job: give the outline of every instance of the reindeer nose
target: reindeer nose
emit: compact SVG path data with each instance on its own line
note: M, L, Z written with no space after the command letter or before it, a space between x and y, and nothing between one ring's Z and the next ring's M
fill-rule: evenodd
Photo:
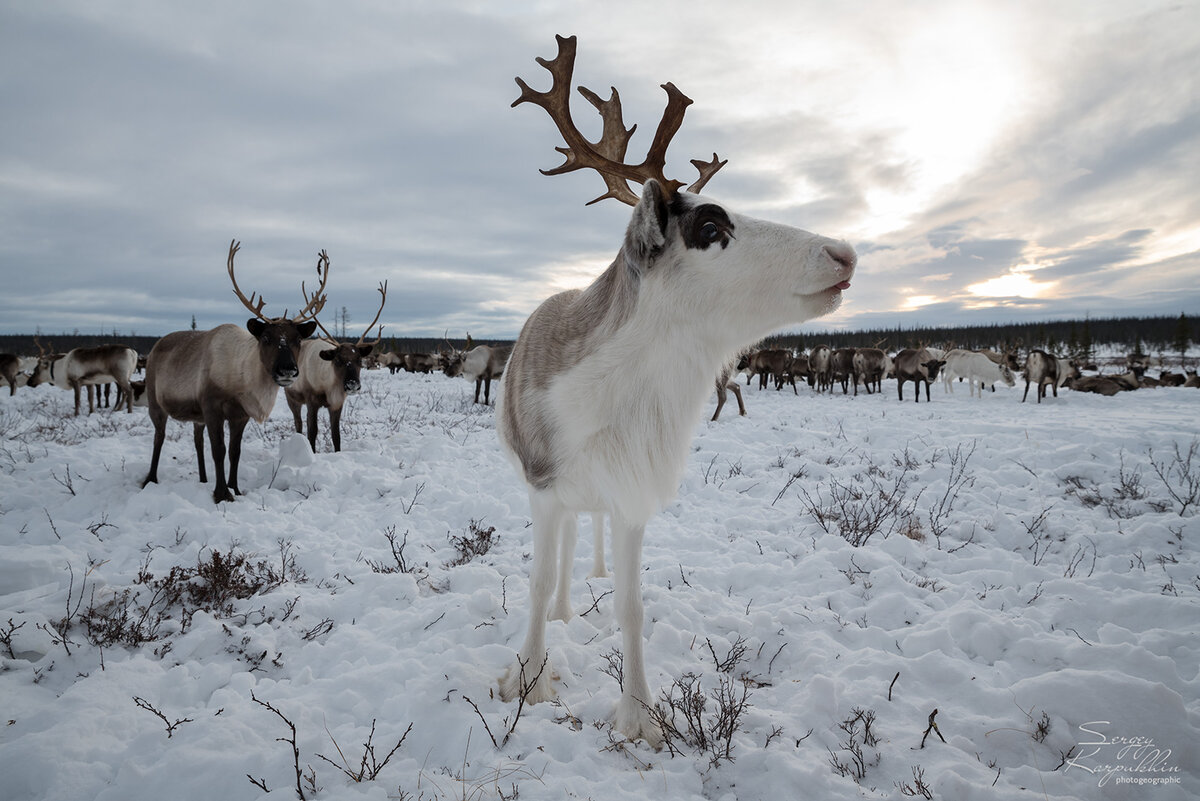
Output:
M280 369L275 372L274 377L275 382L280 386L286 387L293 383L299 375L299 368L291 367L293 368Z
M853 248L844 242L838 242L829 244L824 246L824 250L831 259L840 265L847 272L853 271L857 262L857 255Z
M349 393L354 393L360 391L360 382L356 380L347 380L344 384L344 390Z

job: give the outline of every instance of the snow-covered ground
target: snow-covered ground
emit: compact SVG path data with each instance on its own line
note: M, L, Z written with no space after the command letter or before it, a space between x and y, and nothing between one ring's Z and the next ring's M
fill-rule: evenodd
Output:
M1110 398L1065 392L1040 404L1020 403L1021 386L975 398L934 385L932 403L897 402L892 381L879 397L746 390L749 417L739 418L732 400L718 423L700 422L678 499L648 525L644 561L648 678L681 712L685 688L708 700L698 717L708 748L674 738L674 753L624 741L606 721L618 697L611 578L586 578L592 562L590 527L582 520L570 621L547 628L560 702L526 707L500 701L495 689L524 635L530 548L526 491L497 448L492 409L473 405L466 380L372 371L344 414L343 452L333 454L324 428L312 457L281 400L267 425L247 428L238 501L215 506L196 474L190 427L171 422L158 484L140 490L152 447L145 410L72 418L70 394L47 386L0 398L0 799L131 800L295 798L320 799L816 799L926 797L941 799L1188 799L1200 797L1200 516L1171 495L1200 474L1200 393L1187 389L1142 390ZM264 588L247 598L212 599L220 572ZM728 739L718 730L722 708L733 725Z

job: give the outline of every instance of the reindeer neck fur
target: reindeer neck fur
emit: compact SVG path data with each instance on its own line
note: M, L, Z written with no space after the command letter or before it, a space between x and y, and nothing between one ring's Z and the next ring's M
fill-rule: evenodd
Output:
M588 356L557 378L549 389L551 403L563 416L561 449L566 458L558 492L574 501L573 505L606 511L634 523L647 519L675 497L693 433L701 417L704 401L712 393L713 381L735 348L697 336L696 328L677 318L676 309L663 299L653 282L643 282L632 308L615 304L599 329L612 328L613 334L599 338L587 348Z

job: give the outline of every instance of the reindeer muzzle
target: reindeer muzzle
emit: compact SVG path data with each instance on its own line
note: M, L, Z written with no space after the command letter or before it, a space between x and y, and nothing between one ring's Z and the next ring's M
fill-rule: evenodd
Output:
M299 370L292 366L291 368L279 369L275 371L273 377L276 384L285 388L291 385L299 377Z
M347 393L356 393L362 388L358 379L349 379L344 382L344 391Z

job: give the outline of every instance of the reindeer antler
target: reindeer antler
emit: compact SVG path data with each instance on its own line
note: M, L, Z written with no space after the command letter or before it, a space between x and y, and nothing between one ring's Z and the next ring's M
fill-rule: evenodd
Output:
M257 304L254 303L255 295L254 291L248 299L241 290L237 283L234 270L234 263L235 255L240 248L240 242L231 240L227 261L227 270L233 286L233 291L245 306L259 319L268 321L268 319L262 312L266 299L259 296Z
M302 294L307 302L297 315L290 319L294 322L299 323L308 320L315 320L317 315L324 307L327 297L324 291L328 277L330 265L330 261L326 252L323 248L318 255L316 270L321 282L313 295L309 296L304 282L302 282Z
M534 59L550 72L553 79L551 90L536 93L519 76L515 79L521 90L521 95L511 106L528 101L545 109L557 126L568 146L554 148L567 159L560 167L540 171L546 175L557 175L585 168L596 169L608 187L608 192L590 201L588 205L610 197L631 205L637 205L638 196L629 189L628 180L642 184L651 177L660 182L669 193L684 187L683 182L666 178L663 172L666 150L682 123L687 106L694 102L669 82L661 86L668 94L668 102L645 159L640 164L630 165L623 162L630 137L637 127L624 128L619 95L614 87L607 102L581 85L578 90L600 113L604 123L601 139L595 144L586 139L573 122L570 111L570 88L576 51L576 37L556 36L559 52L554 60L548 61L539 57ZM712 162L692 161L701 175L687 190L698 193L712 176L725 164L714 152Z
M365 343L365 338L372 328L377 323L386 302L387 282L383 281L377 288L381 295L381 301L379 309L374 319L366 328L356 343L356 348L368 344L373 346L379 343L382 338L382 324L379 329L379 335L372 343Z
M324 291L329 269L329 259L323 249L318 256L317 271L322 278L317 290L310 298L302 281L302 292L308 304L290 321L298 323L311 319L323 308L326 298ZM227 269L236 295L256 317L266 322L275 322L284 318L268 318L262 312L266 299L253 292L248 299L240 289L235 278L234 264L235 256L240 248L240 242L231 240L227 263Z

